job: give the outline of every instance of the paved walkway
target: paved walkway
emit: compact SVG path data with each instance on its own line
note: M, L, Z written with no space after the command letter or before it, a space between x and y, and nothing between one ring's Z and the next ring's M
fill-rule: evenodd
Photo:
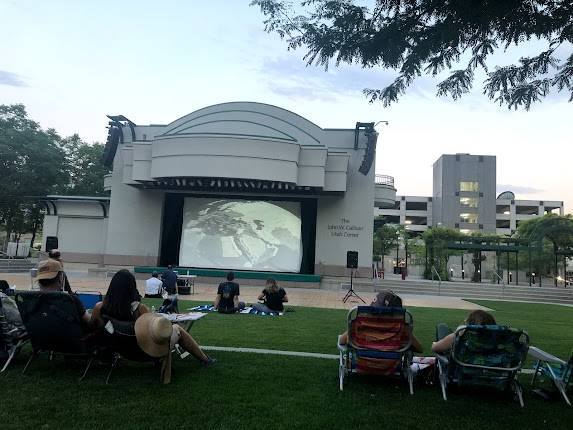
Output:
M363 302L354 298L345 303L341 301L347 291L342 290L336 291L317 289L291 288L287 292L290 305L298 306L339 309L349 309ZM456 297L450 297L421 295L401 294L405 306L412 307L426 307L469 310L478 309L488 309L466 301ZM89 291L97 291L105 293L109 284L109 279L88 276L87 272L67 271L71 286L74 290ZM208 303L213 301L218 287L211 284L200 284L195 287L196 294L180 298ZM15 273L13 274L0 274L0 279L6 279L11 286L15 285L17 289L31 289L31 280L28 273ZM241 300L250 303L257 302L257 297L261 291L261 287L247 286L241 285ZM358 293L368 305L374 298L376 293L370 292ZM139 292L143 294L145 281L137 280Z

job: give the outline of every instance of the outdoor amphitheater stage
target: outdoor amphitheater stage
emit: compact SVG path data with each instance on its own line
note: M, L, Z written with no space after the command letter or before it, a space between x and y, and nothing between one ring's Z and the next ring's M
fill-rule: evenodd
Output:
M321 275L291 273L273 272L249 271L237 271L233 270L236 279L245 281L249 285L264 285L267 279L272 278L281 284L284 288L320 288ZM196 283L211 284L218 284L224 280L229 270L185 267L175 267L172 269L182 275L196 275ZM141 279L149 277L151 273L156 272L161 273L167 269L166 267L152 266L135 266L134 270L136 278Z

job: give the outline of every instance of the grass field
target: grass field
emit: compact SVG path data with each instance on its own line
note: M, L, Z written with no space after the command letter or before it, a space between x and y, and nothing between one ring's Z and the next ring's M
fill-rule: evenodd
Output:
M406 384L398 380L350 377L343 393L338 391L336 360L242 353L212 352L219 362L213 367L204 368L191 359L174 358L173 383L164 387L158 383L158 372L149 365L124 363L117 369L110 385L105 385L106 366L96 366L82 383L77 381L82 369L81 363L55 358L52 362L42 358L33 363L27 375L21 377L20 372L28 354L24 351L9 371L0 377L2 404L0 408L0 428L126 428L304 428L412 428L433 429L532 428L571 429L573 424L573 409L558 401L548 402L532 395L524 375L526 408L522 410L510 395L472 392L451 389L448 402L443 402L437 386L416 385L414 397L409 395ZM210 314L193 327L193 335L203 345L244 347L327 353L336 354L335 338L345 327L346 311L297 307L280 318ZM573 347L573 309L559 306L486 301L478 303L492 308L499 323L526 328L531 336L531 343L561 356L567 356ZM429 350L436 322L445 322L454 327L463 321L467 311L424 308L409 308L413 315L416 335ZM186 308L192 302L184 302L180 308Z

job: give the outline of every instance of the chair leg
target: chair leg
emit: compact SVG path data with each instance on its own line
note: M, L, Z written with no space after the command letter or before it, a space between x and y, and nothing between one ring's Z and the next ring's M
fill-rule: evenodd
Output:
M413 373L410 367L408 367L407 374L408 381L409 385L410 393L412 395L414 394L413 381Z
M345 372L345 362L344 358L343 353L340 353L339 362L339 387L340 391L343 391L344 380Z
M524 407L524 402L523 400L522 389L521 385L515 378L512 382L512 387L515 394L517 395L519 403L522 408Z
M93 355L89 360L85 369L82 375L79 379L79 381L83 381L84 380L91 365L94 359Z
M438 368L440 385L441 386L442 394L444 401L447 401L446 389L447 383L447 378L445 366L443 365L439 359L437 360L438 364Z
M560 380L554 380L554 384L560 393L563 397L566 403L570 406L572 406L570 399L568 397L566 390L565 384Z
M29 366L32 361L38 354L38 353L34 351L32 353L25 366L21 373L23 375L24 375Z
M540 369L541 363L541 362L539 359L536 364L534 373L532 377L531 384L532 385L534 385L535 381Z
M120 357L119 355L114 357L114 360L111 367L106 379L106 384L109 384L110 379L113 371L117 366L120 359Z
M4 365L0 371L0 373L4 372L8 367L11 362L23 344L23 341L19 341L16 345L13 345L10 351L9 356L7 360Z

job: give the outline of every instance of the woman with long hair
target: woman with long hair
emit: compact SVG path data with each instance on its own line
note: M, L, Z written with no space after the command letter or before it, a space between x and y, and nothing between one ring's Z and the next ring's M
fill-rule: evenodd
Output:
M266 286L258 297L258 301L263 299L264 303L258 303L253 305L253 308L261 312L284 312L284 307L283 303L288 302L288 298L284 289L278 286L276 280L270 277L266 282Z
M454 342L455 335L447 325L443 323L439 323L436 328L436 341L432 343L432 351L435 353L446 353L450 351ZM483 310L473 310L466 318L464 324L467 325L496 325L496 321L492 314Z
M103 301L96 304L92 312L91 320L95 327L103 328L109 319L113 319L126 322L134 322L143 315L149 313L149 309L144 304L140 303L141 297L137 289L136 280L132 273L125 269L122 269L115 274L111 281L107 292ZM206 355L190 334L178 325L172 325L173 337L181 347L190 353L202 363L206 365L213 364L215 360Z

